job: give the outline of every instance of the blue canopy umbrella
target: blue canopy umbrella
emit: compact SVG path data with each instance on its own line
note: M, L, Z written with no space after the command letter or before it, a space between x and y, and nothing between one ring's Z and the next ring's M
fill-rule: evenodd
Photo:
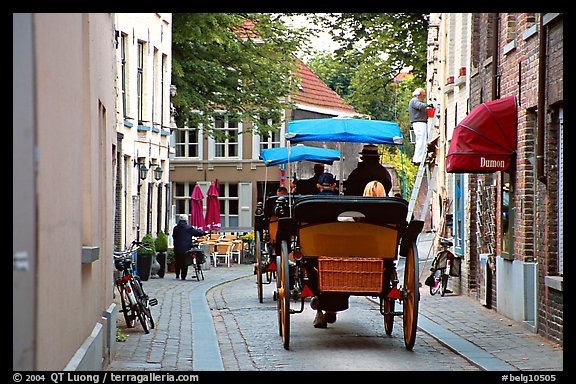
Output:
M296 143L311 141L336 142L351 142L371 144L390 144L401 145L403 141L402 133L398 124L393 122L378 120L371 120L351 118L336 118L310 119L289 121L285 138L291 142Z
M297 146L282 147L266 149L263 149L259 157L264 162L267 167L277 165L284 164L288 162L311 161L320 163L331 164L335 161L340 159L340 152L339 150L301 145L295 145Z
M286 139L293 143L298 143L310 141L331 142L350 142L370 144L378 144L403 145L403 137L398 124L393 122L378 120L370 120L345 117L335 117L333 118L311 119L289 121L287 131L285 135ZM342 179L342 168L340 168L340 179ZM342 184L340 184L340 194L342 191ZM404 173L402 169L402 180Z

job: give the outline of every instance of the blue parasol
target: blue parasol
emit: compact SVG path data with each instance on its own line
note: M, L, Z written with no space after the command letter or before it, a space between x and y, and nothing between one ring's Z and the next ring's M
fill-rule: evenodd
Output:
M283 164L288 162L311 161L320 163L331 164L335 161L340 160L340 151L335 149L330 149L301 145L273 148L262 150L259 158L264 161L266 167Z
M309 141L332 142L351 142L371 144L388 144L401 145L403 141L402 133L398 124L393 122L378 120L371 120L351 118L336 118L310 119L289 121L285 138L291 142L296 143Z

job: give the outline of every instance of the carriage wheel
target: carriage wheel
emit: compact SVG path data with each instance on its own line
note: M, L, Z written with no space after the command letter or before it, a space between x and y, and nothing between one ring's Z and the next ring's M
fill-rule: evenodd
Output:
M279 334L282 338L283 334L283 326L282 328L283 317L281 307L281 302L278 297L281 287L281 279L278 277L276 280L276 290L274 293L274 299L277 303L277 308L278 326ZM276 256L275 258L277 266L281 265L281 256ZM277 270L278 274L280 274L280 270Z
M415 343L416 336L418 312L419 294L418 267L418 254L416 245L414 242L409 249L406 258L404 273L404 287L406 291L406 296L403 301L403 322L405 346L407 350L412 350Z
M384 315L384 326L385 332L387 335L391 335L393 330L394 319L394 315ZM390 312L394 312L395 306L395 299L385 298L384 301L384 312L388 313Z
M279 259L279 272L277 281L279 281L277 298L278 304L279 322L279 326L284 348L287 350L289 349L290 329L290 292L289 273L288 250L286 241L282 241L281 250L281 256L277 257Z
M257 286L258 298L260 303L263 303L263 296L262 275L263 269L262 262L261 235L260 231L256 231L255 235L255 254L256 264Z

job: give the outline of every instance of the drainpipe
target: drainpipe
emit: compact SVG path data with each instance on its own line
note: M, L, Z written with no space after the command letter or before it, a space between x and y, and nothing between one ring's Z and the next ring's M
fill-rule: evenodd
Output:
M539 31L539 56L538 79L538 90L537 113L537 143L536 172L537 179L545 185L547 181L544 169L544 140L545 118L545 94L546 58L546 31L543 20L544 13L540 14Z

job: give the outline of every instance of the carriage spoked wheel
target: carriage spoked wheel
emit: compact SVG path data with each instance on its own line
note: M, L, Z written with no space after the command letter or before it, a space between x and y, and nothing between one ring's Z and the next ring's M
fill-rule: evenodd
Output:
M260 303L263 303L263 285L262 278L263 268L262 261L262 244L261 235L260 231L255 231L255 254L256 264L257 286L258 298Z
M282 338L284 349L289 350L290 330L290 294L289 271L289 267L288 250L286 241L282 241L281 246L281 255L277 257L277 265L279 265L277 278L278 284L277 293L278 317L280 334Z
M385 333L389 336L392 334L394 321L394 315L384 315L384 325ZM384 301L384 310L386 313L390 313L394 312L395 306L395 299L385 298Z
M416 337L418 313L419 296L418 255L416 245L414 242L409 249L406 258L404 273L404 294L405 296L403 300L403 326L405 346L407 350L412 350L414 346Z

